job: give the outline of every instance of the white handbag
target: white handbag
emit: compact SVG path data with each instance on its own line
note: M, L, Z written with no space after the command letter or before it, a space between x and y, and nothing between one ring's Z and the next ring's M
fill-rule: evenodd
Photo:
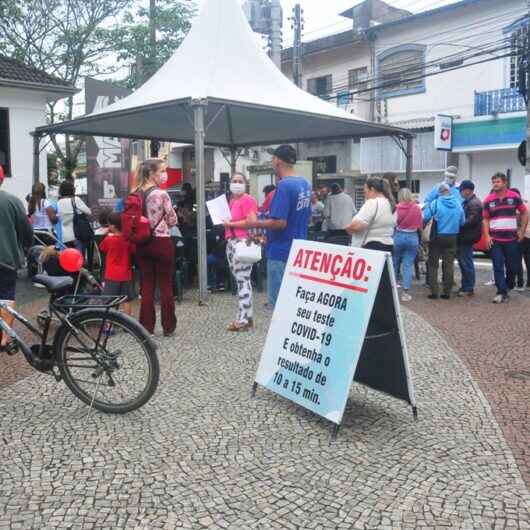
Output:
M242 263L249 264L254 264L259 262L262 258L262 247L255 243L250 240L239 240L235 245L235 256L236 260Z

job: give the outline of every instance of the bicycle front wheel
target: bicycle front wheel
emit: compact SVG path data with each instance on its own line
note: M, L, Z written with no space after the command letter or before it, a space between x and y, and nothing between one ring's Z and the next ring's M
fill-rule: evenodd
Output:
M143 328L132 318L114 311L93 310L86 309L69 318L70 326L63 324L60 329L55 340L55 348L58 366L65 383L75 396L96 409L106 413L121 414L136 410L149 401L155 392L159 381L159 364L155 346Z

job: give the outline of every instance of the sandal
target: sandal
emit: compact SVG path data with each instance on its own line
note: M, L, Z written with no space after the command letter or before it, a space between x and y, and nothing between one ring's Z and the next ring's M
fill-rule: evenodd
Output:
M232 332L247 332L251 327L250 323L243 324L234 321L227 326L227 331Z

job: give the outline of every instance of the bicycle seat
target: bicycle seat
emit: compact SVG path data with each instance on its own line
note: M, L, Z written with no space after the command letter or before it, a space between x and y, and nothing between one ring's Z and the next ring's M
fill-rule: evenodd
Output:
M50 293L55 293L64 289L72 286L74 282L72 278L68 276L50 276L42 274L38 274L32 278L33 283L37 284L42 285L47 288Z

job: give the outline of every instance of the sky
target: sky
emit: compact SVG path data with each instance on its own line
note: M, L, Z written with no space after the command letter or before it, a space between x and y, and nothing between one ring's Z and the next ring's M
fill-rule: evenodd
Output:
M303 36L304 41L312 40L327 35L350 29L352 25L352 20L338 15L340 13L361 2L357 0L299 0L304 13L305 25ZM455 2L455 0L386 0L390 5L416 12L438 7ZM284 35L284 46L288 48L292 43L291 22L286 18L291 16L292 10L298 0L281 0L285 18L283 31ZM200 7L206 0L196 0Z

